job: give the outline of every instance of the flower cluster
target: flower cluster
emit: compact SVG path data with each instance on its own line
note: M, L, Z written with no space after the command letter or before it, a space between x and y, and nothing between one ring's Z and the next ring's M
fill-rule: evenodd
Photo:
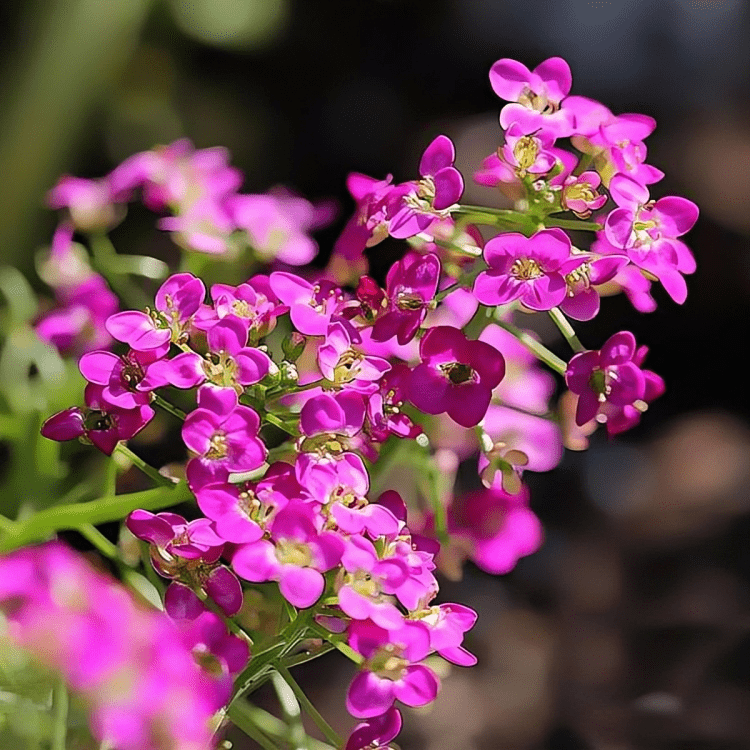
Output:
M210 721L215 712L228 701L233 677L248 660L248 645L228 632L220 618L200 606L175 622L165 615L138 607L124 589L91 568L82 558L58 542L24 549L0 559L0 611L7 620L9 637L47 667L61 673L67 683L90 708L92 733L104 745L124 750L204 750L211 745Z
M309 205L288 195L240 196L239 177L220 148L196 152L185 142L131 157L100 183L64 180L54 193L80 232L113 225L119 205L139 189L146 206L174 214L159 221L183 247L223 254L240 227L257 247L273 236L281 213L294 214L298 234L265 255L278 261L238 286L205 284L186 271L169 276L146 309L109 312L100 326L119 348L88 351L78 365L86 380L85 403L48 418L42 433L55 440L84 439L109 454L153 419L159 406L181 420L187 482L203 515L189 520L172 513L133 512L126 523L133 534L151 545L153 567L168 580L166 608L175 618L196 612L208 598L230 619L243 607L243 591L272 581L292 612L309 609L316 633L346 649L360 667L346 696L349 713L360 720L346 748L384 747L396 736L401 720L394 702L420 707L435 699L440 682L424 660L433 653L464 667L476 661L462 644L477 615L463 605L437 602L437 571L458 578L465 558L491 573L505 573L542 543L542 527L531 509L525 471L549 471L559 462L565 436L550 404L556 381L538 363L565 377L580 428L603 421L611 435L632 427L665 386L657 374L642 368L646 351L628 331L615 334L598 350L585 351L568 320L589 320L599 313L601 293L621 289L642 309L651 308L650 283L657 279L675 301L682 303L695 262L681 238L697 220L697 207L684 197L651 199L647 188L663 175L647 163L644 142L656 123L642 115L615 115L596 101L569 95L572 77L565 61L552 57L531 71L516 61L500 60L490 70L491 87L502 100L503 144L474 177L481 184L498 187L516 202L512 210L460 205L464 182L455 165L455 148L446 135L436 137L423 152L416 179L401 183L352 174L348 184L357 205L325 269L300 275L283 264L306 263L314 250L301 236L317 222ZM520 325L528 313L548 313L575 351L567 363ZM409 244L382 282L368 275L364 251L389 236ZM460 461L475 459L479 490L467 493L454 486ZM399 460L413 469L402 491L377 492ZM575 246L567 229L596 232L590 249ZM577 154L558 145L563 137L575 146ZM169 402L178 393L187 414ZM486 242L476 226L495 230Z

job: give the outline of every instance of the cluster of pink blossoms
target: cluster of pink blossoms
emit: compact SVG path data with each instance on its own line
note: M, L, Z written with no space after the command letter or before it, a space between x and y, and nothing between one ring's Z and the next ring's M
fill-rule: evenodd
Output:
M615 334L598 350L584 351L567 320L589 320L599 313L601 294L623 289L640 310L654 309L649 285L656 279L679 304L696 263L681 238L698 219L694 203L674 196L651 200L648 189L663 173L646 163L645 139L656 126L646 115L615 115L598 102L571 95L571 71L561 58L550 58L531 71L514 60L498 60L489 74L494 92L507 103L499 114L505 142L474 177L481 184L497 187L516 203L513 211L460 205L464 185L451 140L442 134L428 145L419 164L419 179L398 184L353 173L348 184L357 205L324 271L293 273L276 264L237 286L205 284L190 273L177 273L161 284L151 308L109 313L102 326L118 348L91 350L80 359L86 406L67 409L46 421L42 434L56 440L82 438L109 454L154 419L154 407L169 406L169 388L190 392L194 406L182 419L187 481L203 516L190 521L171 513L133 512L126 523L133 534L151 544L154 567L169 583L166 610L175 617L194 612L208 596L231 618L243 605L243 584L277 583L283 598L296 609L314 608L316 621L358 653L360 668L348 690L347 710L362 721L351 735L346 750L387 746L401 727L394 701L422 707L437 696L439 679L423 661L433 653L464 667L476 660L461 644L477 615L460 604L437 603L436 569L455 577L467 557L489 572L504 573L541 544L542 530L530 507L524 472L552 470L562 456L563 430L549 412L555 379L539 367L540 360L564 377L576 404L574 421L582 430L603 421L611 435L630 428L665 387L660 377L642 367L646 352L628 331ZM211 253L228 252L228 238L239 226L255 238L251 219L271 223L276 204L236 193L239 182L221 150L192 151L182 143L129 159L100 184L100 203L86 191L56 190L76 226L112 224L113 206L138 187L147 206L175 213L159 222L185 246ZM378 473L378 457L404 440L428 485L448 485L431 493L415 478L418 507L409 509L395 490L371 496L371 472ZM340 284L341 270L367 267L363 252L387 237L409 240L403 257L391 267L383 284L361 273L350 287ZM576 350L568 363L561 361L521 326L525 313L549 312ZM453 482L459 462L474 455L482 489L454 496ZM274 256L283 263L303 263L310 259L292 240ZM564 229L594 230L596 239L588 250L575 246ZM281 345L270 335L276 327L286 332ZM485 243L478 224L495 228ZM557 144L567 138L578 154Z
M0 612L6 617L10 637L47 667L57 670L90 710L92 733L101 744L121 750L204 750L211 745L210 719L229 699L233 676L248 660L248 648L244 641L227 633L224 623L213 613L199 607L174 621L165 615L136 606L129 594L112 580L93 570L82 558L60 543L49 543L40 547L25 548L0 559Z

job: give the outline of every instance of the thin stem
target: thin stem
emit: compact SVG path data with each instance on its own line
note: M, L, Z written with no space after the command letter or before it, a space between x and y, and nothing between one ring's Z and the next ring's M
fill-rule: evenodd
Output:
M299 434L297 429L285 423L282 419L271 413L266 413L262 416L267 422L277 427L288 434L296 438Z
M302 719L302 714L299 702L294 691L277 669L272 675L271 680L288 727L288 738L295 750L307 750L307 736Z
M283 679L286 684L293 692L296 697L298 702L331 744L335 747L340 747L342 743L342 739L340 737L313 705L302 689L292 676L288 668L279 664L276 668L278 673Z
M152 403L156 405L165 411L171 414L182 421L184 421L187 415L184 411L175 406L165 399L154 392L152 392Z
M125 458L151 479L158 485L165 486L174 486L175 482L171 479L162 475L156 469L146 462L136 454L124 443L121 442L116 445L116 452Z
M244 710L243 702L237 701L228 707L227 714L232 723L253 740L264 750L279 750L277 745L261 731L254 718L249 712Z
M549 216L543 219L543 224L547 227L555 227L569 230L582 231L591 231L593 232L600 231L604 228L602 224L591 222L587 222L574 220L556 219Z
M570 323L560 309L555 307L549 310L549 314L575 353L586 351L585 347L582 345Z
M495 319L496 324L510 333L532 352L538 359L563 376L567 369L566 363L526 332L507 322L500 319Z
M51 746L52 750L66 750L66 745L67 725L69 705L69 697L67 687L61 678L55 686L53 693L53 732Z
M16 524L13 530L0 539L0 553L8 552L19 547L45 540L58 531L76 529L85 524L97 525L110 521L122 519L135 509L160 510L194 498L186 483L182 482L170 487L160 487L144 491L108 497L103 497L92 501L56 506L37 512L24 521Z
M91 524L83 524L76 530L88 541L103 555L108 558L119 563L123 562L119 549L97 529Z

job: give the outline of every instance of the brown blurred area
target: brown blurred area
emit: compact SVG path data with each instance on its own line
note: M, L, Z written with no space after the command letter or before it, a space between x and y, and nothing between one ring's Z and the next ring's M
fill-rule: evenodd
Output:
M245 190L261 191L281 182L312 199L338 197L343 210L337 223L318 237L326 253L352 208L343 185L349 170L409 179L426 142L442 131L455 138L466 177L498 144L498 102L489 88L486 71L499 57L516 57L531 67L552 54L566 57L573 69L574 93L598 98L616 112L642 112L658 118L658 129L649 142L649 160L667 173L652 195L682 194L701 205L701 220L686 240L699 259L687 302L681 309L657 289L658 311L641 316L622 298L607 299L600 317L578 329L582 342L595 349L614 331L628 329L652 349L646 365L664 376L668 392L648 410L639 428L611 442L597 434L586 453L568 453L557 471L530 478L532 506L546 526L546 545L506 577L492 578L469 566L461 583L445 583L441 599L475 606L481 616L466 645L481 659L476 669L451 668L438 700L430 710L406 711L402 750L732 750L750 746L750 390L742 357L750 338L750 9L742 0L615 0L611 1L385 0L6 0L0 4L0 92L0 260L32 274L34 253L50 236L55 219L43 206L45 192L62 172L97 177L132 152L188 135L198 146L226 145L246 177ZM342 731L353 724L342 709L349 667L333 657L300 668L300 680L323 713ZM129 253L165 255L164 240L147 231L149 218L136 212L115 238ZM466 197L472 203L500 201L492 192L473 186ZM371 260L382 274L387 244ZM275 711L273 699L263 691L258 698Z

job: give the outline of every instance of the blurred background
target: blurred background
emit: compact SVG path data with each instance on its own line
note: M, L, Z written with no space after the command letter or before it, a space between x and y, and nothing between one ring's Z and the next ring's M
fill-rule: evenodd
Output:
M741 0L410 0L3 0L0 9L0 265L20 268L37 291L45 290L34 271L34 256L50 239L57 218L44 205L46 192L63 172L97 178L133 152L186 135L199 147L225 145L246 177L245 192L261 192L281 183L314 201L334 198L341 208L338 220L317 236L325 255L353 207L343 185L349 170L410 180L424 146L441 131L454 138L469 187L465 202L494 204L498 195L470 184L470 173L499 145L498 103L486 76L494 60L511 56L532 67L553 54L566 57L573 71L573 93L598 98L615 112L642 112L657 118L648 161L667 172L653 195L680 194L700 204L702 218L687 239L699 261L686 304L680 309L657 288L658 311L642 316L622 296L606 300L599 318L578 328L582 342L595 349L615 330L629 329L652 350L646 365L664 376L669 390L648 412L638 428L612 442L596 434L587 453L568 453L557 471L530 477L532 506L546 528L546 544L507 576L495 579L468 565L462 583L446 583L442 597L474 606L481 617L467 644L481 659L473 670L453 669L433 710L406 712L403 749L725 749L750 747L750 392L742 351L747 350L750 297L750 6ZM56 458L35 442L39 417L29 418L26 435L0 417L0 506L11 507L28 496L48 503ZM342 731L353 724L342 711L349 668L334 658L302 668L300 678L323 713ZM4 412L34 402L34 385L20 384L24 341L11 336L0 359ZM169 238L144 229L153 219L135 212L129 229L113 236L122 251L169 258ZM1 313L3 325L24 310L21 278L7 269L0 274L0 294L16 301ZM55 396L57 409L79 401L76 385ZM275 711L270 694L258 697Z

